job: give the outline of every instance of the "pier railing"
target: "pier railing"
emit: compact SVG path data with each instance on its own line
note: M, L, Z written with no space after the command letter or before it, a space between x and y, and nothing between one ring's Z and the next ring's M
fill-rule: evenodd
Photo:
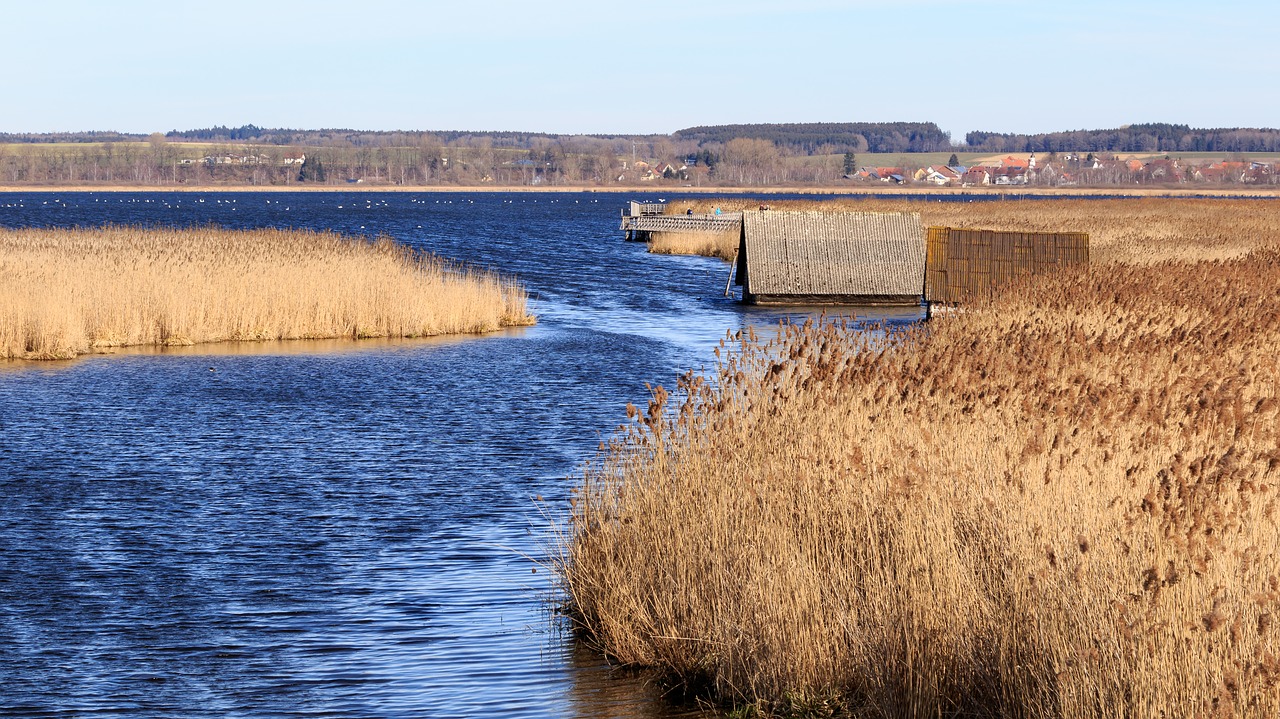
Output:
M632 201L629 205L623 208L622 213L622 217L637 217L664 214L667 205L660 203L643 203Z
M698 232L721 233L739 229L742 221L742 213L725 213L721 214L648 215L624 217L620 227L630 235L634 233L669 232Z

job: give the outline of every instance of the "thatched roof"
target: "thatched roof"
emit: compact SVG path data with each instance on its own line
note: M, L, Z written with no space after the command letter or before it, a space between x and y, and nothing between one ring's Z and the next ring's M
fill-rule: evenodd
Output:
M743 284L747 296L770 297L783 301L788 296L812 298L837 297L849 300L860 298L918 298L923 292L925 256L924 232L919 215L914 213L864 213L766 210L744 212L738 271L738 284Z

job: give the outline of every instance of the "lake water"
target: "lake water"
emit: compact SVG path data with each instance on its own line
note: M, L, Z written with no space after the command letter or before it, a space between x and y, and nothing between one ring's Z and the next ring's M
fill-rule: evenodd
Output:
M646 675L615 671L576 643L554 614L555 582L535 562L546 558L549 523L563 519L575 473L623 416L626 402L646 399L645 383L673 385L678 373L711 365L713 348L728 330L772 327L785 313L744 307L721 296L729 267L713 259L654 256L620 238L617 211L632 195L395 193L30 193L0 195L0 226L131 224L304 227L371 235L384 233L416 248L520 276L530 292L538 326L480 337L403 341L263 343L129 351L56 363L0 363L0 716L236 717L287 716L394 717L500 716L659 717L680 714ZM919 319L915 309L873 315L894 325Z

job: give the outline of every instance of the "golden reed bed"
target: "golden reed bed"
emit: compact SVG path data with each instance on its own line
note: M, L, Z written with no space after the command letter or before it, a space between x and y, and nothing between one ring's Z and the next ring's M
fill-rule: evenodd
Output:
M698 255L719 258L730 262L736 255L739 243L739 233L734 231L713 233L695 232L655 232L647 244L648 251L655 254L686 255Z
M105 348L132 345L168 345L243 340L355 337L415 337L453 333L473 333L532 323L523 288L492 273L458 268L385 239L373 242L331 234L292 230L156 229L110 227L98 229L0 230L0 358L63 359Z
M1038 224L1063 215L1041 202L938 208L929 220L988 227L1101 231L1093 269L1062 274L885 342L832 325L789 328L772 344L732 341L711 383L691 376L682 383L672 412L661 389L584 473L559 561L570 609L583 635L618 663L659 667L674 681L726 704L772 713L798 711L874 717L1280 717L1280 339L1280 204L1141 203L1136 206L1088 201L1066 226Z

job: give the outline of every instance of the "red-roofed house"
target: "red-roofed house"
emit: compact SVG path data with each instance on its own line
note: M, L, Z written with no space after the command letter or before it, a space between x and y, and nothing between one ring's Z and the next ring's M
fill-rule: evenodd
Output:
M1176 160L1157 159L1146 163L1143 169L1146 174L1152 181L1161 182L1184 182L1186 178L1184 173Z
M914 179L918 182L925 182L941 186L952 184L958 184L961 175L945 165L935 165L918 170L914 175Z
M1222 182L1226 175L1224 169L1214 165L1194 168L1192 176L1195 180L1207 182Z
M1013 166L999 168L994 174L994 184L1001 185L1024 185L1028 183L1028 168Z

